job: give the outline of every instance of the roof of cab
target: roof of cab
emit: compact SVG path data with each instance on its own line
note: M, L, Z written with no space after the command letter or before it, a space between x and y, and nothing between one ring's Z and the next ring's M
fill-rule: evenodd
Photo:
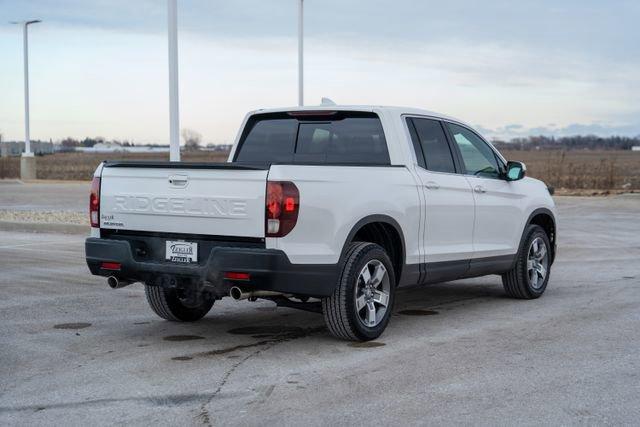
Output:
M460 123L470 127L467 123L454 117L428 110L410 107L394 106L368 105L311 105L307 106L302 106L261 109L252 111L248 114L274 113L300 111L336 111L383 111L399 115L408 114L421 115Z

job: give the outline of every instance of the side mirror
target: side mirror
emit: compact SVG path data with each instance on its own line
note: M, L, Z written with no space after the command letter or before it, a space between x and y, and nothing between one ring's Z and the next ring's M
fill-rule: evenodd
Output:
M507 165L506 180L509 181L515 181L524 178L526 171L526 167L524 163L515 161L508 161Z

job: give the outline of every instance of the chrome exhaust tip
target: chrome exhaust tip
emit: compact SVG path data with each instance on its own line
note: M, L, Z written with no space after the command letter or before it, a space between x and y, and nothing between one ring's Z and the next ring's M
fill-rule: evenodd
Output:
M241 288L237 286L234 286L230 288L230 295L233 299L237 301L241 300L246 299L249 297L249 293L247 293L243 292Z
M132 282L121 280L114 276L110 276L107 278L107 282L110 288L115 289L117 289L122 288L131 284Z
M243 300L247 299L254 300L258 298L266 298L284 296L288 296L288 294L282 294L284 293L274 291L256 290L247 291L238 286L234 286L230 288L229 294L235 301Z

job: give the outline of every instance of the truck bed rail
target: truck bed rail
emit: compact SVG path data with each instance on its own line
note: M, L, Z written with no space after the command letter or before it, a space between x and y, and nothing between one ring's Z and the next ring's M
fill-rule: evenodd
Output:
M202 162L180 162L158 161L119 161L104 161L104 167L112 168L116 167L125 168L146 168L181 169L208 169L231 170L269 170L269 165L240 165L236 163L224 163Z

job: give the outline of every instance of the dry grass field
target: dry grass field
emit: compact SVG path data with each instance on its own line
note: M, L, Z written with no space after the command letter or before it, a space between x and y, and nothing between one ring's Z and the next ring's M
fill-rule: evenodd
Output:
M82 153L60 153L52 155L37 157L38 168L37 173L37 179L60 180L90 180L98 164L105 160L168 160L168 153L147 154L117 153L86 154ZM214 162L222 162L226 161L228 154L219 152L187 152L182 154L182 160L189 161ZM0 178L19 178L19 157L14 157L0 159Z
M527 151L509 150L501 150L506 159L523 161L526 165L528 175L542 180L549 185L557 189L580 190L607 190L617 192L625 190L640 190L640 152L635 152L624 150L577 150L573 151L553 150Z
M529 176L541 179L558 190L607 191L640 190L640 152L622 151L623 150L577 151L548 150L532 151L503 150L503 154L510 160L519 160L526 163ZM168 160L168 154L130 154L126 153L98 154L65 153L38 157L38 178L56 180L89 180L97 164L104 160ZM226 161L226 153L202 152L185 152L182 159L187 161L220 162ZM0 163L0 178L17 178L19 174L19 158L1 158Z

